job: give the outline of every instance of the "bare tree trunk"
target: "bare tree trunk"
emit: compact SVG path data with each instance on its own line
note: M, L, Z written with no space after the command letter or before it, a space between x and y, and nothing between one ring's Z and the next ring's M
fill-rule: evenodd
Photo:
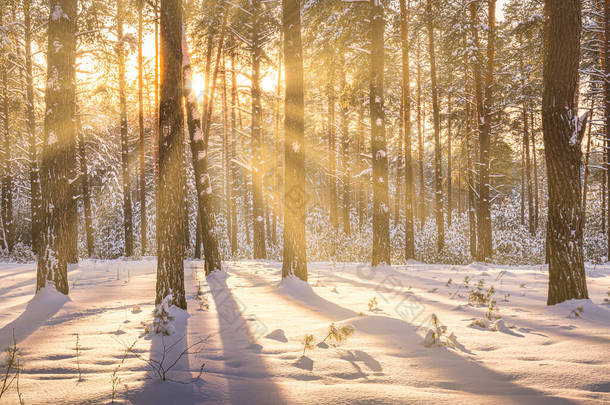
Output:
M537 155L535 133L534 128L534 124L533 113L534 112L530 111L530 119L532 131L532 148L534 171L534 233L536 233L538 228L539 220L539 193L538 174Z
M591 106L589 112L589 121L587 139L584 168L583 193L582 201L583 223L583 229L585 229L586 221L586 216L587 200L589 180L590 172L589 163L591 148L591 137L593 118L593 112L594 100L592 97L591 102Z
M158 208L157 225L157 268L156 305L171 295L169 304L186 310L186 302L184 286L184 260L185 256L184 235L184 212L186 204L186 192L185 181L182 103L183 91L182 75L183 71L182 36L182 8L179 2L168 0L161 0L160 25L161 75L161 99L159 121L159 183L157 199Z
M12 143L10 138L9 95L8 75L9 65L9 60L7 59L2 70L2 81L3 93L2 97L3 107L3 128L2 147L3 151L2 156L2 224L4 228L5 241L4 241L9 253L12 253L14 244L13 202L13 188L11 147ZM0 16L0 24L2 21L2 16Z
M370 94L371 146L373 165L372 175L373 193L373 240L372 265L384 264L391 265L390 249L389 222L390 210L388 192L388 167L387 144L385 134L384 89L384 29L385 21L383 4L377 0L370 0L371 8L371 61Z
M440 137L440 119L436 71L435 46L434 37L431 0L428 0L426 4L427 23L429 46L430 68L432 99L434 134L434 141L435 149L434 153L435 189L435 211L437 230L437 250L440 251L444 248L444 218L442 180L442 167Z
M343 197L342 216L343 230L345 235L349 236L351 232L351 222L350 215L351 211L350 190L351 179L350 144L349 121L349 107L347 97L345 94L347 90L347 84L345 64L343 54L340 55L341 77L341 91L344 96L340 100L341 128L341 161L343 177Z
M262 56L260 32L261 27L261 0L252 0L252 31L251 40L252 48L252 86L251 90L252 98L252 123L251 128L252 168L253 217L253 245L254 259L266 259L265 225L265 217L263 187L263 165L264 157L262 153L263 146L262 125L262 114L260 80L260 65Z
M32 56L31 46L32 42L31 7L31 0L23 0L24 24L25 65L26 85L25 116L28 135L28 155L30 170L30 204L31 220L32 250L37 254L39 253L41 225L41 200L40 177L38 159L36 129L34 87L33 83Z
M122 175L123 191L123 204L125 249L124 254L128 257L133 256L133 225L132 212L131 189L129 166L129 146L127 116L126 95L124 47L123 27L124 9L123 0L117 0L117 44L118 70L119 92L120 116L121 150Z
M549 256L549 287L547 304L552 305L571 299L581 299L588 298L583 253L582 191L580 174L581 160L581 143L586 121L578 118L575 95L578 91L578 74L580 50L581 22L581 5L579 0L566 0L561 2L545 0L545 11L544 88L542 110L545 151L547 166L549 201L547 241Z
M415 258L414 229L414 182L412 152L411 98L410 81L409 52L410 48L409 39L410 1L400 0L401 33L402 63L402 95L403 117L402 124L404 136L405 185L405 260L411 259Z
M78 144L78 149L80 168L80 178L81 194L83 202L87 252L88 257L92 257L94 253L93 226L92 221L92 214L91 197L89 181L88 164L86 149L86 144L81 124L81 115L78 101L76 107L77 136Z
M75 50L76 41L75 37L77 0L51 0L48 27L46 107L44 130L44 138L41 171L42 207L43 216L41 245L38 259L37 278L37 291L49 285L64 294L68 294L67 264L70 205L72 198L72 192L69 180L71 166L75 159L71 145L75 139L75 86L74 82Z
M235 57L234 50L231 50L230 54L231 62L231 81L232 85L231 92L231 156L236 157L236 140L238 136L236 125L237 91L235 65ZM232 214L232 224L233 224L231 237L232 241L232 247L235 246L235 251L231 252L235 256L238 252L238 248L237 233L238 229L237 214L237 196L239 192L236 186L239 174L237 165L230 159L232 178L231 188L232 186L231 203L233 205ZM246 223L246 231L248 229Z
M144 0L137 0L138 12L138 109L139 131L139 149L140 181L139 195L141 220L141 253L143 257L147 249L147 226L146 203L146 175L145 152L144 118L143 103L143 67L142 46L143 24L143 13Z
M231 248L232 256L237 255L237 239L236 222L234 222L234 214L235 208L233 202L232 187L233 183L232 172L232 164L231 141L229 139L228 99L227 94L227 76L225 58L223 54L222 65L223 74L222 78L223 82L223 92L222 96L223 110L223 139L224 165L225 198L227 210L227 225L228 237Z
M203 240L205 260L205 270L207 275L214 271L218 271L222 269L217 237L215 229L215 218L212 206L212 188L207 166L208 159L207 136L202 132L196 97L192 85L192 72L190 64L190 58L185 33L182 37L182 69L184 84L184 91L183 95L186 102L187 122L190 144L198 206L197 213L200 231L200 241Z
M285 72L286 79L285 106L284 179L284 240L282 278L295 276L307 282L306 236L305 231L306 209L305 157L304 114L304 103L303 52L301 36L300 5L300 0L282 0L282 22L284 38Z
M610 0L604 0L604 40L602 44L603 48L603 59L604 57L603 71L605 76L604 85L604 108L605 128L606 172L606 179L607 183L606 187L606 191L610 190L610 175L607 173L610 168L610 153L607 152L610 147L610 79ZM607 257L610 257L610 221L608 221L607 242ZM610 195L606 200L608 201L607 212L610 212Z
M328 88L327 87L328 97L328 142L329 164L329 171L327 177L329 187L330 221L334 230L338 229L339 223L338 217L337 188L337 172L336 141L336 111L335 109L336 99L334 78L335 74L335 69L332 65L330 69Z
M452 187L452 102L451 95L448 95L448 101L447 136L447 226L451 228L452 218L452 211L453 205L452 196L453 192Z
M425 119L422 113L422 86L421 88L422 78L420 52L421 51L420 44L420 40L418 35L417 40L417 52L416 56L417 60L417 122L418 138L419 182L420 187L419 192L419 207L420 229L423 229L426 217L425 204L425 191L424 168L425 163L424 146L424 139L423 128L425 125Z

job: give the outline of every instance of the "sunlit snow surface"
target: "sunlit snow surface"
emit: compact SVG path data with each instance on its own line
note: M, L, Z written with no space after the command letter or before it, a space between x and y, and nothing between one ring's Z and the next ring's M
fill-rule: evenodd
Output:
M590 301L572 301L550 308L546 306L547 276L541 267L506 267L478 264L463 266L411 264L373 269L366 265L319 263L309 265L309 286L293 278L280 283L281 264L251 260L226 263L227 272L205 280L201 262L186 262L188 313L171 308L176 334L166 337L145 335L143 324L151 323L154 304L156 264L153 258L139 261L83 261L69 270L70 299L45 288L33 300L36 278L35 265L0 264L0 344L4 349L11 343L14 329L23 367L18 386L26 404L110 403L115 374L115 402L135 404L191 404L202 403L267 404L448 403L452 404L507 403L602 403L610 401L610 306L603 302L610 288L610 266L587 266ZM463 281L468 275L470 289L483 279L485 288L493 285L501 322L495 331L469 326L474 319L484 318L488 308L468 306L468 290ZM422 344L432 313L458 338L456 347L426 347ZM205 339L167 373L167 378L179 382L163 382L149 369L147 359L161 360L165 346L167 364L175 361L178 354L201 339ZM341 344L320 345L333 321L337 327L351 324L356 332ZM303 354L304 335L313 334L315 347ZM13 386L0 403L18 403ZM198 287L210 309L201 309ZM194 381L204 363L202 377ZM373 297L378 304L368 309ZM79 381L78 363L83 377ZM76 344L79 339L78 362Z

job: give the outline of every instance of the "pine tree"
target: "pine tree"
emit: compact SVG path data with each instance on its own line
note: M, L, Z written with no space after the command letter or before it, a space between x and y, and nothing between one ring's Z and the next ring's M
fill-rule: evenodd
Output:
M67 263L68 255L70 206L72 198L70 179L70 167L75 160L73 149L68 146L74 142L76 126L74 125L75 113L75 92L74 77L75 55L75 35L77 0L50 0L50 16L48 21L47 78L45 97L46 103L46 110L44 126L44 140L41 167L42 209L43 214L41 243L37 271L37 291L51 283L57 291L68 295Z
M384 27L385 29L384 6L380 0L370 0L371 47L370 60L371 65L370 80L370 108L371 130L371 148L373 163L372 177L373 191L373 242L372 265L385 264L391 264L390 253L389 220L390 212L388 192L388 158L385 131L384 92Z
M437 250L440 251L444 248L444 217L443 200L442 177L442 161L440 139L440 118L436 70L436 61L432 9L431 0L427 0L426 7L426 12L428 35L430 66L433 117L434 135L434 146L435 144L434 157L435 197L435 211L437 230Z
M282 0L282 23L285 66L285 113L284 170L284 196L283 200L284 220L284 243L282 273L282 278L295 276L307 282L307 267L305 225L306 213L305 156L303 52L301 35L300 0Z
M182 7L180 3L172 0L161 0L161 8L160 12L161 90L159 120L159 181L157 193L157 269L156 304L160 304L168 296L172 296L170 303L186 310L186 302L184 286L184 259L185 255L184 236L184 211L186 203L185 186L182 97Z
M563 1L545 0L544 90L542 108L543 130L547 168L549 201L548 206L547 244L549 256L549 284L547 305L552 305L571 299L588 298L583 255L583 241L580 168L581 170L581 143L587 122L577 117L576 95L578 91L578 76L581 28L581 5L579 0L567 0Z
M129 257L133 255L133 222L132 215L131 184L129 166L129 148L126 93L125 64L124 45L125 41L123 29L123 21L125 17L124 0L117 0L116 20L117 28L117 46L116 48L117 56L119 91L121 148L122 181L123 191L123 212L125 247L125 256Z

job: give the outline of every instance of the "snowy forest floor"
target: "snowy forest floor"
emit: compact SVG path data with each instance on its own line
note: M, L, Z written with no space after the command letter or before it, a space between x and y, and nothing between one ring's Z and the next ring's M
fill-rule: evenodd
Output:
M14 330L23 367L18 386L26 404L110 403L114 390L116 403L151 404L180 404L213 403L255 404L460 403L601 403L610 401L610 266L587 266L590 300L572 301L552 307L546 307L547 275L542 267L515 267L474 264L466 266L412 264L372 269L364 264L314 263L309 266L310 286L292 278L280 283L281 263L261 261L225 262L227 272L205 279L202 261L187 261L185 267L188 313L172 308L175 333L168 337L146 335L144 325L151 322L154 307L156 264L154 257L137 261L83 261L69 270L70 299L44 289L34 300L36 265L0 264L0 347L10 346ZM486 318L488 306L469 305L470 290L477 291L478 280L485 280L481 291L484 296L493 284L500 321L492 321L489 328L469 325L477 319ZM442 345L427 347L423 342L433 313L447 329ZM339 344L326 337L330 324L353 327L355 333ZM162 382L149 365L150 358L163 363L163 369L179 360L166 374L170 381ZM308 334L314 335L314 347L303 352L303 339ZM18 403L14 386L0 402ZM455 346L445 336L456 334ZM189 346L188 355L178 358ZM204 373L195 380L202 365Z

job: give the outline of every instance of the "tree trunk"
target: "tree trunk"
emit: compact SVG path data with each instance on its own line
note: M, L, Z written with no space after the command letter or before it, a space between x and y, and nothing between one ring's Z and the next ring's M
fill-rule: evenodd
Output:
M491 88L492 90L495 32L495 0L489 0L489 28L487 54L487 64L485 92L483 96L481 73L480 69L481 62L477 24L478 24L477 12L478 2L470 2L471 23L472 27L473 43L477 57L473 65L478 129L479 137L479 161L478 208L477 217L478 249L477 254L478 260L484 261L492 256L492 241L491 228L489 170L490 166L490 124Z
M440 119L436 71L435 46L434 37L431 0L427 0L426 9L429 46L430 68L433 114L434 136L434 147L435 145L434 158L435 188L435 211L437 230L437 249L440 253L444 246L444 223L442 177L442 163L440 139Z
M260 80L260 67L262 55L260 32L262 27L261 18L261 0L252 0L252 33L251 37L252 51L252 86L251 90L252 100L252 123L251 127L252 171L253 215L253 245L254 259L266 259L265 220L263 180L263 165L264 157L262 153L263 146L262 123L262 114Z
M422 82L421 61L420 54L421 50L419 36L417 38L417 56L416 54L417 62L417 119L418 141L419 179L419 206L420 230L422 230L426 219L425 202L425 191L424 168L425 163L424 146L424 138L423 129L425 119L422 114L422 88L421 84Z
M531 136L532 146L533 161L534 187L534 233L536 233L538 228L539 220L539 198L538 169L537 160L536 139L535 135L534 126L533 112L530 110L530 120L532 132Z
M372 173L373 195L373 240L372 265L384 264L391 265L390 249L389 222L390 211L388 193L388 167L387 144L385 134L384 89L384 32L385 24L384 9L382 3L377 0L370 0L371 8L371 54L370 101L371 137L373 168Z
M92 257L94 253L92 214L91 197L89 181L88 165L85 141L81 123L81 115L78 102L76 102L76 114L78 149L80 168L80 178L81 196L83 203L87 252L88 257Z
M75 138L75 86L74 82L75 48L76 41L75 37L77 0L51 0L47 31L48 35L47 62L46 109L44 127L44 139L41 170L42 210L43 214L41 243L37 269L37 291L49 284L62 294L68 294L67 264L70 205L72 198L70 179L70 167L75 158L70 147Z
M578 118L575 96L578 90L578 77L581 29L581 5L579 0L566 0L561 2L545 0L545 21L544 86L542 110L544 142L547 167L549 202L547 241L549 256L549 284L547 305L552 305L571 299L588 299L583 253L583 228L581 184L580 172L581 164L581 143L586 121Z
M146 201L146 174L145 151L144 119L143 104L143 67L142 46L143 24L143 13L144 0L137 0L138 12L138 110L139 132L139 155L140 181L139 194L141 222L141 253L143 257L146 253L147 247L147 224Z
M331 62L328 87L327 89L328 95L328 152L329 160L327 180L329 185L330 220L331 226L337 231L339 224L338 216L337 189L337 169L336 164L337 160L336 153L336 117L335 108L336 100L334 79L335 73L334 67Z
M231 159L230 162L232 177L232 181L231 185L232 189L231 199L231 203L233 207L232 212L232 225L233 223L231 238L232 253L234 257L238 254L238 246L237 233L238 229L237 214L237 208L238 204L237 197L239 192L236 186L239 175L238 167ZM237 90L235 64L235 57L234 50L231 50L230 54L231 62L231 81L232 85L231 92L231 156L236 156L236 140L238 136L236 124ZM246 223L246 230L248 229Z
M129 165L129 147L126 98L125 67L123 28L124 9L123 0L117 0L117 41L118 70L119 92L120 116L121 152L123 195L124 236L125 240L124 252L125 256L129 257L133 256L133 225L130 176Z
M30 170L30 201L32 249L35 254L39 254L41 225L41 200L40 177L38 159L36 129L34 86L33 84L32 55L31 47L32 41L31 8L31 0L23 0L23 6L24 18L26 83L25 117L28 135L28 155Z
M205 262L205 271L207 275L214 271L222 271L221 260L218 245L218 240L215 229L215 219L211 201L212 193L211 181L207 167L208 157L207 138L200 128L201 122L196 97L192 87L192 72L185 32L182 36L182 69L184 84L184 90L183 94L186 104L187 122L197 198L197 213L200 231L200 243L203 239Z
M447 228L451 227L452 219L452 196L453 192L452 187L452 102L451 95L448 95L448 107L447 130Z
M405 260L412 259L415 257L414 230L414 183L412 153L411 98L410 89L409 44L410 1L400 0L401 33L402 63L402 93L403 119L402 123L404 136L405 185Z
M285 75L285 131L284 154L284 240L282 278L295 276L307 282L306 236L305 231L306 209L305 158L304 113L304 91L303 52L301 36L300 5L300 0L282 0L282 21L284 41Z
M8 57L2 70L3 104L3 130L2 144L3 154L2 159L3 163L2 172L2 223L4 228L5 244L9 253L13 253L14 241L13 204L13 191L12 164L11 147L12 143L10 138L9 95L8 75L9 65ZM0 23L3 21L0 15Z
M476 200L474 178L473 171L474 171L472 159L473 154L472 141L473 134L472 127L472 121L476 114L473 114L471 93L472 91L471 81L468 77L469 61L469 55L465 51L464 56L465 94L465 116L466 138L466 168L467 174L466 179L468 190L468 209L469 231L469 245L471 257L476 257L477 246L476 221L476 209L475 202ZM464 35L464 49L467 49L468 43L466 39L466 35Z
M159 124L159 180L157 200L157 260L156 305L171 294L170 304L186 310L186 302L184 284L184 261L185 255L184 236L185 232L183 219L186 204L184 158L182 99L183 95L182 70L183 59L182 48L182 8L179 2L168 0L161 0L160 25L161 75L161 88Z
M351 221L350 217L351 209L350 192L351 178L350 145L349 122L349 110L348 99L346 93L348 91L347 86L346 72L343 53L340 57L341 75L341 88L342 96L340 100L341 128L341 161L343 177L343 197L342 216L343 230L346 236L349 236L351 232Z
M610 175L607 173L610 168L610 153L607 152L610 147L610 79L610 0L604 0L604 28L603 55L604 59L603 70L605 76L604 85L604 106L605 128L606 172L606 180L607 182L606 191L610 190ZM610 221L608 221L607 242L607 257L610 257ZM610 194L606 200L609 205L607 212L610 212Z

